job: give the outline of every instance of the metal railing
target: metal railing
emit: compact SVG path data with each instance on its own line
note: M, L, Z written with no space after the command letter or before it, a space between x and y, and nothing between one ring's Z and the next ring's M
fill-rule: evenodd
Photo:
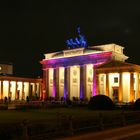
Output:
M117 127L120 127L133 124L140 123L140 111L123 111L117 115L104 115L101 111L98 115L98 118L97 116L77 117L72 116L58 113L56 117L56 119L45 120L41 122L32 122L29 120L22 120L24 121L20 123L16 123L6 124L4 123L0 125L0 137L3 138L19 140L20 138L26 140L37 140L50 139L54 139L60 137L69 136L92 131L93 132L97 131L101 131Z

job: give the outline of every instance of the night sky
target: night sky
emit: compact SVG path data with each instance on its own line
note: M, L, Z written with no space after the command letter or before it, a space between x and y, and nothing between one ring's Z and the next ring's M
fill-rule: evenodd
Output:
M12 62L14 66L14 74L18 76L31 77L36 77L42 74L41 66L39 62L44 58L43 54L55 51L60 51L67 48L66 45L65 40L76 36L76 32L75 30L77 26L81 26L81 31L86 37L90 46L105 44L110 43L115 43L121 45L125 47L125 54L129 56L128 62L136 63L140 65L140 1L138 0L72 0L16 0L18 1L10 0L4 0L0 2L0 61Z

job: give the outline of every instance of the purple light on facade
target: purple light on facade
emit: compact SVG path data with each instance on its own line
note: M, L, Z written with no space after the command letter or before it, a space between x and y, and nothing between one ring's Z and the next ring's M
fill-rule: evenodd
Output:
M85 98L83 96L83 66L81 64L80 69L80 99L81 99Z
M57 58L59 59L55 58L57 59L44 60L41 62L43 65L44 70L47 67L51 68L52 66L52 68L57 66L57 67L61 66L68 67L66 66L79 65L87 64L89 63L96 64L99 62L97 61L101 61L98 63L105 62L109 60L112 53L110 52L105 52L103 53L104 52L96 54L91 54L79 56L64 58Z
M53 72L53 90L52 97L56 97L56 69L54 69Z
M83 99L83 88L81 84L80 85L80 99Z
M96 73L94 69L93 78L93 93L92 91L93 96L96 96L97 92L96 94Z
M56 97L56 92L55 85L53 85L53 92L52 97Z

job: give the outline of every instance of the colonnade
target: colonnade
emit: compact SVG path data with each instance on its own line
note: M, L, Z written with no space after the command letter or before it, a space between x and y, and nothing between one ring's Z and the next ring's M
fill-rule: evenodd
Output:
M88 99L93 96L93 91L97 89L93 89L94 85L93 87L94 81L93 83L94 71L94 65L92 64L87 64L85 65L81 65L83 66L78 65L66 67L48 68L44 71L46 75L46 79L45 80L47 97L55 97L59 98L64 97L69 97L71 100L73 97L85 99L83 98L88 98Z
M36 96L40 97L41 88L41 84L36 82L26 82L22 81L6 80L0 80L0 99L4 99L6 96L7 98L10 97L12 101L13 100L26 100L26 97L29 96L29 98L33 98L31 97Z
M113 101L113 89L117 89L118 91L118 102L133 102L137 99L140 98L140 82L139 73L137 72L109 72L107 73L101 73L96 75L96 78L99 79L95 81L97 81L97 86L98 92L99 94L103 94L110 97ZM101 75L105 77L104 79L104 87L101 86L103 83L100 78L101 76ZM113 78L114 78L116 77L118 78L118 82L116 83L114 83Z

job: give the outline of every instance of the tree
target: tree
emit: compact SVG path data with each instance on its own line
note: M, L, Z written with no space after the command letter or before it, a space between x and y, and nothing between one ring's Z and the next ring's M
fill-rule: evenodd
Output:
M90 109L101 110L107 110L114 109L114 104L112 100L107 96L103 95L98 95L91 97L91 98L88 104L88 105Z
M140 98L139 98L135 101L134 106L135 109L140 109Z

